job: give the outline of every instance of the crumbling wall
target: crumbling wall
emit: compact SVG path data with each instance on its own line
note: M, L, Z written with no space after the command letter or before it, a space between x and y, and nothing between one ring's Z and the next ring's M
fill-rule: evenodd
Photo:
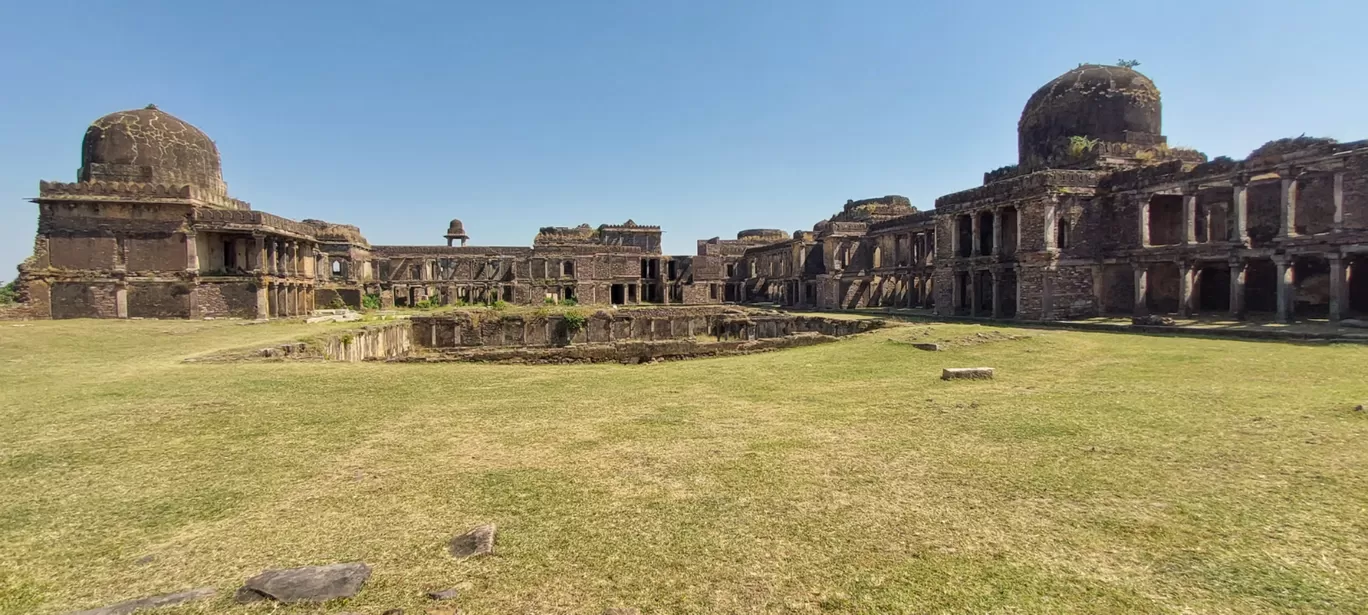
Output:
M219 317L255 318L257 314L257 288L256 283L210 283L201 285L198 290L198 299L201 316Z
M694 338L723 340L732 339L762 339L792 335L796 333L818 333L837 337L865 331L881 325L881 321L831 319L818 316L797 316L775 313L760 313L736 309L655 308L647 310L598 311L587 315L582 327L572 330L562 314L533 315L492 313L487 311L463 311L411 319L413 343L426 348L508 347L548 347L590 343L611 343L625 341L656 341Z
M189 285L181 283L140 282L127 284L128 317L155 318L191 318L191 289ZM253 306L255 306L255 299L253 295Z
M87 270L110 270L116 266L117 240L111 236L67 235L54 234L49 237L51 265L56 268Z
M117 290L115 285L111 283L106 284L77 282L56 282L51 285L51 311L53 319L82 318L117 318Z
M127 269L132 272L173 271L184 271L187 267L187 258L186 237L182 233L173 235L132 237L126 238Z

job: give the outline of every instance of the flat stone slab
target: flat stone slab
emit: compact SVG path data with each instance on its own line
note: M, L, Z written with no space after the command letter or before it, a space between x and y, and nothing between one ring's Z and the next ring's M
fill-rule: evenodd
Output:
M920 350L927 351L941 351L941 345L937 343L911 343L912 347Z
M172 606L205 599L211 597L216 593L216 589L212 587L203 587L175 593L154 596L122 602L112 605L90 610L86 610L72 613L69 615L126 615L143 610Z
M992 379L994 376L994 368L988 367L976 367L974 368L944 368L941 378L944 380L967 379Z
M453 538L449 545L449 553L455 558L464 558L481 555L493 554L496 529L494 523L479 526Z
M354 596L371 574L370 566L357 562L319 566L314 566L286 569L268 570L247 580L234 596L238 603L246 603L264 600L274 600L284 603L317 602Z

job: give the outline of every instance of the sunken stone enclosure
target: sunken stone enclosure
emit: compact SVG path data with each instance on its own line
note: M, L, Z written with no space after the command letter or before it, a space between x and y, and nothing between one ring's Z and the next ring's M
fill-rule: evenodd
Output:
M696 254L663 255L661 227L635 223L541 227L528 246L478 246L462 219L431 221L434 245L372 246L356 226L311 219L296 221L265 213L229 195L215 143L198 128L151 106L100 117L85 130L76 182L39 182L37 235L32 256L19 266L18 290L23 306L8 313L33 318L274 318L307 315L317 307L426 307L447 305L572 303L600 306L713 306L750 303L831 310L870 308L922 309L933 315L1039 321L1110 315L1159 315L1338 321L1368 316L1368 143L1303 137L1270 141L1239 161L1170 145L1162 130L1162 98L1156 83L1129 67L1087 64L1052 79L1028 98L1018 121L1018 163L985 173L982 185L937 198L932 210L922 211L898 194L851 201L809 230L755 229L696 241ZM568 332L557 322L448 323L417 319L414 343L441 348L558 347L562 343L624 342L653 343L714 334L720 314L706 318L593 317L585 330ZM759 319L743 333L764 341L775 326Z
M774 349L818 343L879 328L884 322L876 320L845 320L748 309L712 307L686 308L599 310L573 319L563 314L492 314L488 311L460 311L411 319L414 344L424 351L434 351L445 358L460 360L545 360L606 361L687 357Z

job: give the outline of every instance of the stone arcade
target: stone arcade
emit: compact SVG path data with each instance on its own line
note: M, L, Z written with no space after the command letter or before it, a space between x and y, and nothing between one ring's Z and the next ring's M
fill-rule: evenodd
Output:
M111 114L93 122L85 134L77 182L40 182L38 231L33 255L20 266L19 290L28 315L41 318L111 318L288 317L339 302L359 307L369 295L390 306L501 301L528 305L569 299L594 304L705 304L759 302L830 309L873 307L927 308L944 315L1050 320L1110 314L1264 314L1279 321L1368 315L1368 143L1305 138L1273 140L1240 161L1170 146L1162 133L1160 92L1148 78L1129 68L1083 64L1045 85L1029 99L1018 124L1019 163L984 174L984 185L938 198L933 211L919 211L900 195L851 202L809 231L745 230L734 240L699 240L696 255L663 256L660 227L635 224L541 228L530 247L472 246L464 223L453 219L444 232L445 246L371 246L357 227L314 220L293 221L256 210L227 194L215 145L202 131L153 107Z

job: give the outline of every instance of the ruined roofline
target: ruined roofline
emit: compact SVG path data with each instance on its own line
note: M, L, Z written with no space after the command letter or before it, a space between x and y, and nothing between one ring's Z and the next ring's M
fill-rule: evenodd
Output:
M971 202L994 198L1003 198L1010 195L1045 189L1049 187L1079 187L1090 188L1095 187L1108 172L1101 171L1045 169L1024 175L953 193L939 197L935 203L935 210L947 209Z
M191 184L169 184L149 182L118 182L97 180L77 182L44 181L39 181L39 196L29 200L33 202L56 201L111 201L184 203L202 207L237 210L251 210L250 203Z
M873 223L869 227L869 232L879 231L901 226L933 223L936 213L933 209L929 211L921 211L883 221Z
M587 256L620 254L639 255L643 253L642 248L635 246L607 246L599 244L570 244L564 245L510 246L435 246L375 245L371 247L372 254L378 256L420 256L429 255L470 256L534 256L539 254Z

